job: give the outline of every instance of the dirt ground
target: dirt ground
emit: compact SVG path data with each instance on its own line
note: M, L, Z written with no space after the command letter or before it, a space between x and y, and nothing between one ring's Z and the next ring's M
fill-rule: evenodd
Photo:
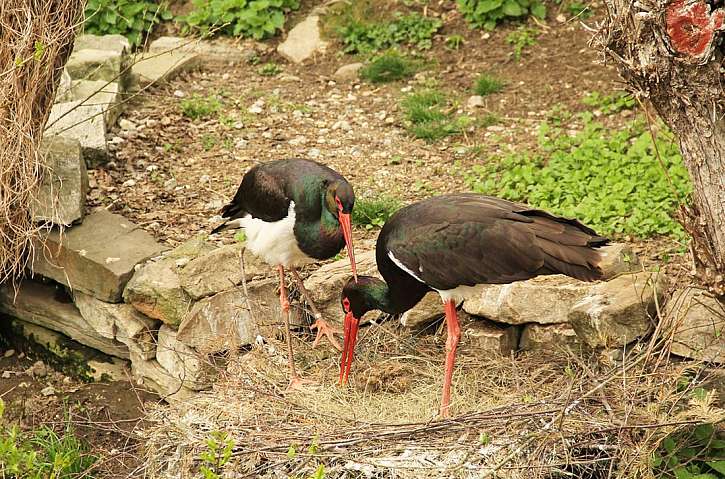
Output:
M436 60L411 81L379 86L357 82L334 82L331 77L338 67L358 60L353 57L332 52L300 67L286 62L274 52L279 39L266 41L258 64L208 66L148 90L133 99L123 116L125 128L115 127L110 140L115 160L90 172L89 206L120 213L172 247L213 227L211 219L235 191L245 171L257 162L289 157L305 157L321 161L343 173L355 187L358 197L386 195L408 202L434 194L466 190L461 172L501 152L535 147L537 126L553 108L562 107L576 113L586 108L580 100L589 92L611 93L621 88L615 70L598 62L602 56L588 46L592 34L577 20L558 23L554 6L547 23L529 26L539 29L538 43L526 49L518 62L504 37L517 27L508 24L489 33L468 28L460 17L451 16L426 57ZM5 417L29 429L44 423L62 427L66 410L77 430L103 458L100 477L138 477L137 432L146 406L158 399L126 382L83 384L57 373L35 379L24 372L35 362L17 354L0 360L0 371L12 371L9 379L0 380L0 397L10 405ZM470 113L478 117L495 114L499 122L430 144L413 138L404 130L398 99L412 87L432 82L458 100L463 113L475 79L481 72L492 72L507 81L504 91L485 97L485 105ZM195 122L182 114L180 102L194 96L219 95L223 101L222 113ZM647 260L657 260L659 252L673 248L669 239L632 243ZM357 249L371 249L377 233L357 230ZM460 50L447 50L442 39L455 32L466 39ZM283 68L280 75L269 77L258 74L259 65L274 61ZM439 13L450 13L455 3L449 0L430 8ZM39 391L52 384L57 393L46 398ZM261 113L249 112L253 104L261 108ZM585 21L593 26L596 16Z

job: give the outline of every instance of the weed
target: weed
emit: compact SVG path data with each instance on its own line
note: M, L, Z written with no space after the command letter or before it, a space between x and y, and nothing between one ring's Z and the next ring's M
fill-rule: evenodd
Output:
M484 96L501 91L504 87L504 82L491 74L483 73L476 80L474 87L474 91L477 95Z
M395 52L389 52L376 58L369 64L360 70L360 74L361 78L375 84L396 81L411 77L416 71L416 66L412 61L401 55Z
M661 132L657 140L657 147L673 184L670 185L657 160L652 140L643 121L634 121L621 130L609 131L602 125L591 120L591 113L581 115L585 127L580 133L570 136L563 127L553 127L547 123L541 125L539 134L540 152L519 152L495 159L465 175L465 181L474 191L502 196L515 201L526 201L533 206L551 211L567 217L576 217L603 234L629 234L639 237L658 235L672 235L683 239L684 232L678 223L671 217L681 200L689 195L691 186L677 146Z
M271 62L263 65L258 69L258 73L262 76L266 76L270 77L278 75L282 70L280 66L275 63Z
M522 18L529 14L531 14L538 18L543 19L546 15L546 8L544 4L541 0L457 0L458 8L465 19L473 26L477 28L484 28L488 30L493 30L498 23L507 18Z
M651 459L651 465L654 472L658 473L656 477L674 477L678 479L716 479L725 477L725 436L722 432L718 433L712 424L706 423L664 438L659 449L653 452ZM696 393L699 388L695 388L691 393Z
M377 227L382 227L389 217L403 205L397 199L387 196L377 196L379 197L359 198L356 200L352 215L352 220L355 225L370 229Z
M580 19L586 19L592 16L593 13L589 6L583 3L576 1L570 3L567 7L567 11L572 17L576 17Z
M69 479L77 477L93 477L89 471L98 458L87 453L87 447L76 438L70 421L60 436L51 429L45 426L30 433L21 433L16 425L8 428L0 424L0 477L12 477L34 479L54 478L59 479ZM0 419L2 418L4 407L3 399L0 399Z
M599 109L602 113L607 114L617 113L622 110L634 108L636 102L632 96L625 92L619 92L609 95L603 95L597 91L593 91L585 96L582 101L585 105Z
M455 117L447 110L448 100L441 91L434 89L425 89L410 94L403 99L401 104L408 127L408 131L416 137L431 142L436 141L450 135L458 134L472 122L471 118L466 116Z
M193 0L194 9L186 16L182 18L187 30L197 31L204 35L219 33L234 36L251 37L258 40L274 35L278 31L282 29L285 23L285 14L291 10L299 9L299 0Z
M223 468L230 460L234 444L231 438L229 438L227 433L222 431L212 431L207 441L207 450L200 454L200 459L203 463L200 467L200 471L205 479L221 479Z
M181 100L180 105L183 114L189 118L195 120L208 117L216 113L221 109L222 105L221 101L212 95L206 97L202 97L198 95L195 95L189 98Z
M537 37L540 32L537 29L525 27L519 27L518 29L509 33L506 37L506 42L513 46L515 60L519 61L523 52L526 47L537 45Z
M408 15L402 15L398 13L393 20L375 23L370 23L366 20L351 19L347 24L338 28L337 33L341 39L344 53L371 53L401 46L407 46L422 50L429 49L432 45L432 37L442 26L442 21L436 18L426 17L416 13Z
M86 33L99 34L120 34L126 36L134 47L140 45L144 37L149 33L153 26L163 20L168 20L173 17L165 2L155 2L143 0L88 0L85 9L85 18L84 29Z
M447 37L445 41L446 48L453 50L457 50L461 48L465 42L464 37L458 34L454 34Z
M209 151L216 146L217 142L217 138L212 134L207 134L202 135L201 142L202 146L205 151Z

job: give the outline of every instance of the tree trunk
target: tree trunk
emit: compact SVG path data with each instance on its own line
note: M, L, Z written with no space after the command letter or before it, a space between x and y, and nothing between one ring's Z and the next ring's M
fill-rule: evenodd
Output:
M723 72L723 47L720 42L725 34L725 9L714 9L703 0L688 1L680 0L605 0L608 15L596 38L607 58L615 61L621 75L639 98L650 101L654 108L679 139L680 148L694 188L692 205L681 209L680 220L692 237L692 251L698 279L717 295L725 295L725 76Z

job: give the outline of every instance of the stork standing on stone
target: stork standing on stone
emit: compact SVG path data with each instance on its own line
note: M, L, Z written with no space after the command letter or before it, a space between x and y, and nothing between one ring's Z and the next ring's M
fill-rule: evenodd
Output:
M385 281L367 276L349 280L343 288L341 300L345 314L343 351L340 369L340 384L347 382L351 367L360 318L369 310L381 310L390 314L400 314L412 308L430 291L437 291L444 304L447 329L445 372L440 412L443 417L449 416L452 375L460 331L456 310L457 302L470 295L476 286L484 284L503 284L549 274L564 274L587 282L602 278L600 247L609 242L575 219L568 219L502 199L475 194L452 194L427 199L410 205L396 212L385 224L377 240L376 251L377 267Z
M312 309L315 319L312 328L317 328L317 335L313 347L318 344L324 334L334 346L341 349L333 334L337 332L325 321L312 301L296 269L306 264L334 257L345 245L353 274L356 278L356 270L351 231L351 214L355 199L353 189L343 176L326 166L313 161L301 159L284 159L256 165L246 173L232 201L222 208L221 215L227 220L211 232L216 233L229 228L243 228L246 235L246 246L256 255L269 264L277 267L280 286L280 303L287 336L288 356L292 388L301 382L295 368L289 322L289 303L285 280L285 268L290 269L300 291Z

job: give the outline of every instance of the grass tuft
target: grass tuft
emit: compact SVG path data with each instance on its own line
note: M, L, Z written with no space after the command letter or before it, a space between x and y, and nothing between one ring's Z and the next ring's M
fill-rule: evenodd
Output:
M436 89L428 88L409 94L402 100L401 104L410 133L417 138L432 142L437 141L445 137L461 133L464 129L472 123L472 118L465 116L454 117L448 110L448 100L445 94Z
M399 209L402 205L398 199L389 196L381 195L383 196L358 198L355 203L352 215L353 224L369 229L376 227L382 227L392 214Z
M368 65L359 71L361 78L374 84L393 82L405 79L410 77L415 73L417 69L414 62L399 54L394 52L390 52L376 58Z
M505 85L505 83L497 77L493 75L485 73L482 73L476 80L474 86L474 91L477 95L484 96L502 91Z
M218 112L222 107L221 101L213 95L202 97L198 95L193 95L192 97L181 100L180 105L183 115L194 120L207 118Z

